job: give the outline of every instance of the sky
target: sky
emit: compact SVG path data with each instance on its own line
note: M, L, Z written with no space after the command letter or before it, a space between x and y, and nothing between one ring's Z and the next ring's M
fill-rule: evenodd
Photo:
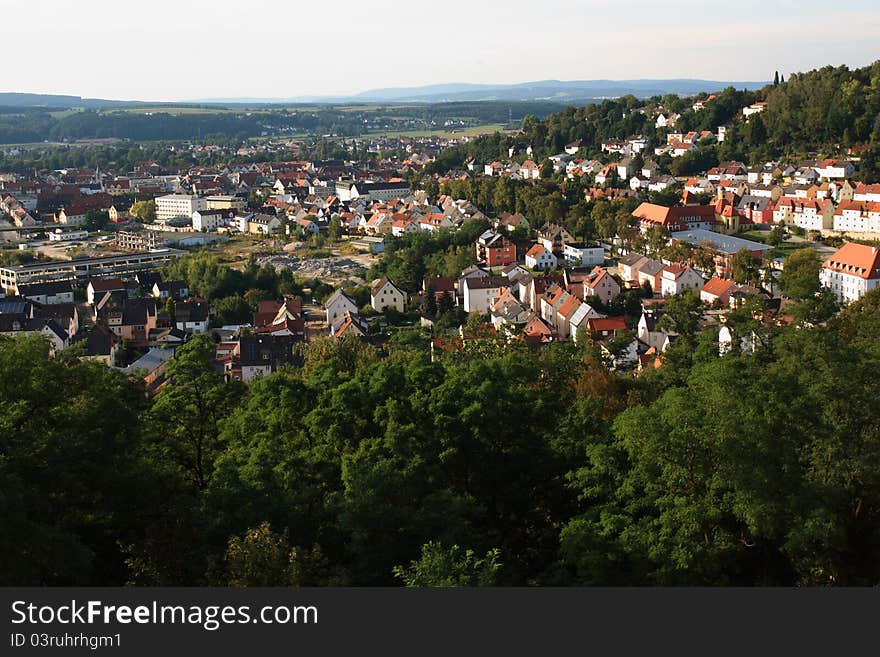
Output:
M337 0L321 2L294 0L183 0L39 2L34 0L0 0L6 59L0 73L0 91L56 93L98 98L174 101L213 98L284 98L315 95L348 95L370 89L444 83L513 83L548 79L567 80L665 78L696 78L727 81L766 81L778 70L786 75L827 65L865 66L880 57L880 4L875 0L851 0L847 2L748 0L710 4L702 0L629 0L615 3L602 0Z

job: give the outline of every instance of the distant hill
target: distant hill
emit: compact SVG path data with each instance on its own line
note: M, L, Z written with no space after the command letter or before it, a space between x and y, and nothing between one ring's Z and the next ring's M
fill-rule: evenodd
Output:
M642 98L670 93L689 96L702 92L714 92L732 86L740 90L754 90L762 88L768 82L750 81L716 81L692 79L670 79L666 80L603 80L569 81L548 80L511 84L474 84L460 83L438 84L415 87L387 88L374 89L347 96L309 96L269 98L240 97L193 100L186 103L159 103L135 100L108 100L66 95L0 92L0 107L42 107L54 109L77 108L96 109L148 104L173 106L193 103L256 104L311 103L329 104L356 103L428 103L494 101L512 102L525 101L553 101L563 103L618 97L631 94Z
M69 95L44 94L5 92L0 92L0 106L9 107L44 107L53 109L84 108L116 107L137 104L137 101L124 101L100 99L92 99Z
M754 90L762 88L768 83L764 81L719 81L692 79L670 79L666 80L603 80L569 81L548 80L502 85L453 83L412 87L372 89L351 96L308 96L272 99L234 98L210 99L202 102L264 102L356 103L370 102L398 103L405 102L434 103L472 101L534 101L549 100L561 102L585 101L606 98L614 98L630 94L640 97L647 97L671 93L688 96L703 92L719 91L730 86L740 89Z

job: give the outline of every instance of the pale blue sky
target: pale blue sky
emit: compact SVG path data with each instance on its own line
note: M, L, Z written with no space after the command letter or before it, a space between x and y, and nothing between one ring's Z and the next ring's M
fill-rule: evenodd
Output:
M767 80L777 68L786 74L827 65L863 66L880 57L880 11L875 0L851 0L845 3L743 0L709 5L702 0L633 0L617 3L600 0L432 0L335 0L331 2L302 2L298 0L184 0L39 2L34 0L0 0L6 62L0 71L0 91L20 91L148 100L176 100L213 97L280 97L354 93L372 88L454 82L507 83L546 79L702 78L720 80Z

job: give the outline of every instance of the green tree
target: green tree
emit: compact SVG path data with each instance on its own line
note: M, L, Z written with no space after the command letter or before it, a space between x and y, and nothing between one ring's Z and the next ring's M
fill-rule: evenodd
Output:
M136 217L141 223L155 223L156 219L156 204L154 200L148 200L146 201L138 201L133 204L130 211L132 216Z
M394 575L409 587L453 587L492 586L498 584L498 574L501 568L500 551L496 549L491 550L483 557L477 557L472 549L465 550L457 545L446 548L438 542L429 542L422 546L420 559L411 562L408 567L397 566L393 569Z
M195 336L177 350L168 367L167 374L171 384L163 388L156 396L149 416L152 440L161 456L177 466L188 480L199 489L204 489L210 480L216 457L222 452L223 444L220 438L221 423L234 405L234 401L240 393L238 385L226 382L213 366L215 345L206 334Z
M779 277L779 283L784 295L796 300L804 300L815 296L820 287L819 275L820 265L817 253L812 248L803 248L792 252L785 261L784 268Z

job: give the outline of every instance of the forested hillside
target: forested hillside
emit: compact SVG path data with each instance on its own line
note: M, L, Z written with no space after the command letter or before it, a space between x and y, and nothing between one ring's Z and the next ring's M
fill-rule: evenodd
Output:
M391 344L385 360L357 340L317 339L306 348L303 369L279 372L252 384L228 383L210 366L215 345L200 335L179 350L169 372L172 383L151 399L121 373L76 357L75 350L51 359L40 337L0 341L0 584L434 584L878 585L880 578L880 403L875 384L880 362L880 291L874 291L823 326L762 327L746 312L731 320L757 332L763 345L756 354L719 357L710 333L699 333L692 299L683 294L668 301L669 316L680 334L662 368L633 379L607 373L592 348L558 345L539 351L478 341L459 357L432 363L428 347L416 332L402 332Z
M484 137L444 153L434 171L460 166L468 156L483 162L506 158L508 147L515 145L522 149L531 144L534 151L533 158L539 160L562 151L565 145L580 139L586 154L598 155L602 141L642 134L653 139L656 144L664 144L666 131L655 129L656 111L682 114L677 130L716 130L719 125L732 125L730 139L713 148L715 160L740 159L753 162L784 155L837 154L841 148L857 145L880 146L880 65L879 61L865 68L831 67L793 75L787 80L754 92L727 88L697 112L691 109L694 100L707 98L705 93L688 99L670 95L643 100L630 96L577 108L569 107L542 120L532 116L523 120L521 136L508 138L498 135ZM743 120L741 109L760 100L767 101L766 110L747 124Z

